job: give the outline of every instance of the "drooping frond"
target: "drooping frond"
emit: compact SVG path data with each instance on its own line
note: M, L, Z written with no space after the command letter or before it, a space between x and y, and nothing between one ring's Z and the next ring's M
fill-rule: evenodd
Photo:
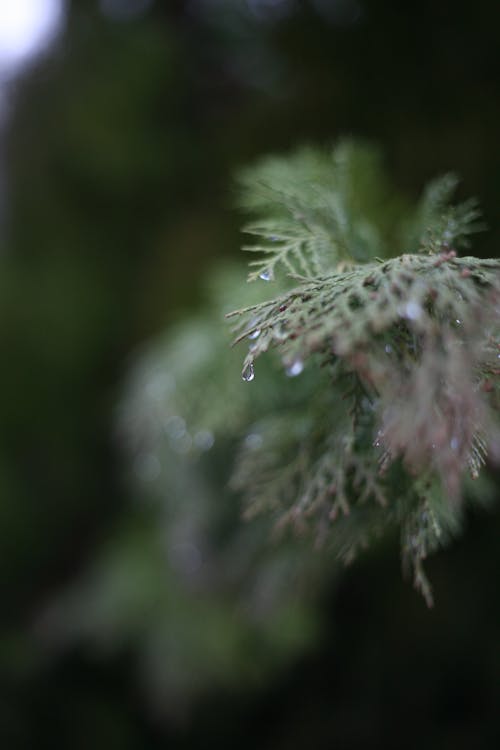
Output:
M375 342L378 346L386 334L402 337L403 326L417 336L430 335L441 325L462 330L470 324L470 312L488 301L487 291L497 287L500 261L456 257L454 253L444 253L438 256L405 255L380 263L363 264L303 284L275 299L230 313L228 317L238 317L236 343L259 330L259 336L252 342L252 360L272 346L278 346L285 356L303 358L316 351L327 350L344 357Z

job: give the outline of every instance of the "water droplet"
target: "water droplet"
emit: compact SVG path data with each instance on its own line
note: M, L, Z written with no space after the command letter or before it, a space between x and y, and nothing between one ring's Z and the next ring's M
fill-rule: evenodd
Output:
M455 323L458 325L461 325L461 320L459 319L455 319Z
M295 359L286 369L286 375L290 377L294 377L300 375L304 368L304 363L299 359Z
M173 440L177 440L182 437L186 432L186 425L185 421L182 417L175 415L171 415L166 421L164 427L166 434Z
M404 316L411 320L417 320L421 317L422 309L419 303L415 301L409 301L404 308Z
M450 447L453 451L457 451L459 447L460 442L458 438L459 437L453 436L450 442Z
M242 373L242 378L245 382L249 382L253 380L255 375L254 370L254 366L252 362L250 362L244 366Z
M251 433L246 436L244 443L245 447L251 450L255 450L261 447L263 440L261 435L257 433Z
M273 338L278 341L284 341L287 337L287 333L286 326L282 323L279 324L273 328Z
M273 272L271 269L266 269L261 273L259 275L260 279L261 279L267 282L268 281L272 281L274 277Z
M257 330L251 332L248 336L248 339L254 340L254 339L258 338L261 332L261 330L259 329L255 329Z
M384 348L384 349L387 354L391 354L393 352L393 348L390 344L386 344Z
M203 451L207 451L210 450L214 443L214 436L212 432L208 430L200 430L195 434L194 438L194 442L197 448Z

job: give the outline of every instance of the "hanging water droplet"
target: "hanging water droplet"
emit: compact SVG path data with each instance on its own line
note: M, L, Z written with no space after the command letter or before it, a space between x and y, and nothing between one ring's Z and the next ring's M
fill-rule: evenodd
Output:
M242 374L242 378L245 382L249 382L253 380L255 375L254 370L254 366L252 362L250 362L246 364L246 365L243 369Z
M273 327L273 338L278 341L284 341L287 337L287 333L286 326L282 323L281 323Z
M260 335L261 331L260 329L255 329L257 330L253 331L249 334L248 335L248 339L254 340L255 339Z
M459 448L460 442L458 438L459 437L453 436L450 442L450 447L453 451L457 451Z
M387 354L391 354L393 350L392 346L390 344L386 344L384 348L384 349Z
M264 271L259 274L260 279L264 280L265 281L272 281L274 277L272 269L265 269Z
M461 325L461 320L459 319L455 319L455 323L458 325Z
M411 320L418 320L421 316L422 312L422 308L418 302L414 301L409 301L404 308L404 316Z
M286 369L286 375L289 377L293 377L297 376L301 374L304 368L304 363L299 359L295 359Z

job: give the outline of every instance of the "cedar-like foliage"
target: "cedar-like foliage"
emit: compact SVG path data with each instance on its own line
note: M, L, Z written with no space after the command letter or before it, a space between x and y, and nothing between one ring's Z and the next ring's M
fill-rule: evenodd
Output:
M401 528L403 560L412 566L415 583L431 605L433 596L421 565L426 556L461 528L465 497L479 493L464 492L467 473L475 479L488 458L495 460L499 455L500 261L457 256L459 249L468 247L470 235L482 227L476 202L450 203L457 179L449 174L431 183L413 209L389 186L377 154L372 148L344 141L330 154L308 149L284 159L270 158L245 172L242 179L242 204L258 217L244 229L259 238L256 245L243 248L258 253L248 280L276 281L277 293L269 300L234 311L236 343L249 339L242 374L245 381L253 381L258 357L271 349L276 350L289 377L300 375L305 368L322 372L306 400L294 409L262 420L260 446L242 446L231 485L245 496L248 517L268 507L276 514L278 527L290 525L299 530L313 524L319 542L332 546L342 558L350 561L359 549L391 526Z

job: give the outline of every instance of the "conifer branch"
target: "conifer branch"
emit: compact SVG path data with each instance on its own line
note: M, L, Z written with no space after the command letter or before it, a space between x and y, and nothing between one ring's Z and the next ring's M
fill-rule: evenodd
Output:
M233 312L235 344L250 338L242 378L253 380L256 360L270 349L276 350L289 376L299 375L304 368L324 368L321 389L311 393L309 400L277 421L262 424L262 445L256 450L242 449L232 483L245 497L249 516L267 507L276 515L278 525L304 529L314 519L317 537L333 546L348 561L370 540L395 524L401 528L403 558L413 570L415 584L430 605L433 596L422 567L423 560L461 527L465 470L475 478L489 457L496 460L499 454L500 260L457 256L457 249L468 245L470 235L481 228L476 201L449 205L457 180L450 174L430 184L416 208L388 221L379 205L374 207L373 192L379 180L384 196L396 203L371 149L343 143L330 158L308 150L286 160L270 159L245 174L245 204L263 217L246 228L263 241L250 249L265 256L252 262L251 281L260 276L268 281L282 268L297 284L274 298ZM394 257L394 237L405 252Z

